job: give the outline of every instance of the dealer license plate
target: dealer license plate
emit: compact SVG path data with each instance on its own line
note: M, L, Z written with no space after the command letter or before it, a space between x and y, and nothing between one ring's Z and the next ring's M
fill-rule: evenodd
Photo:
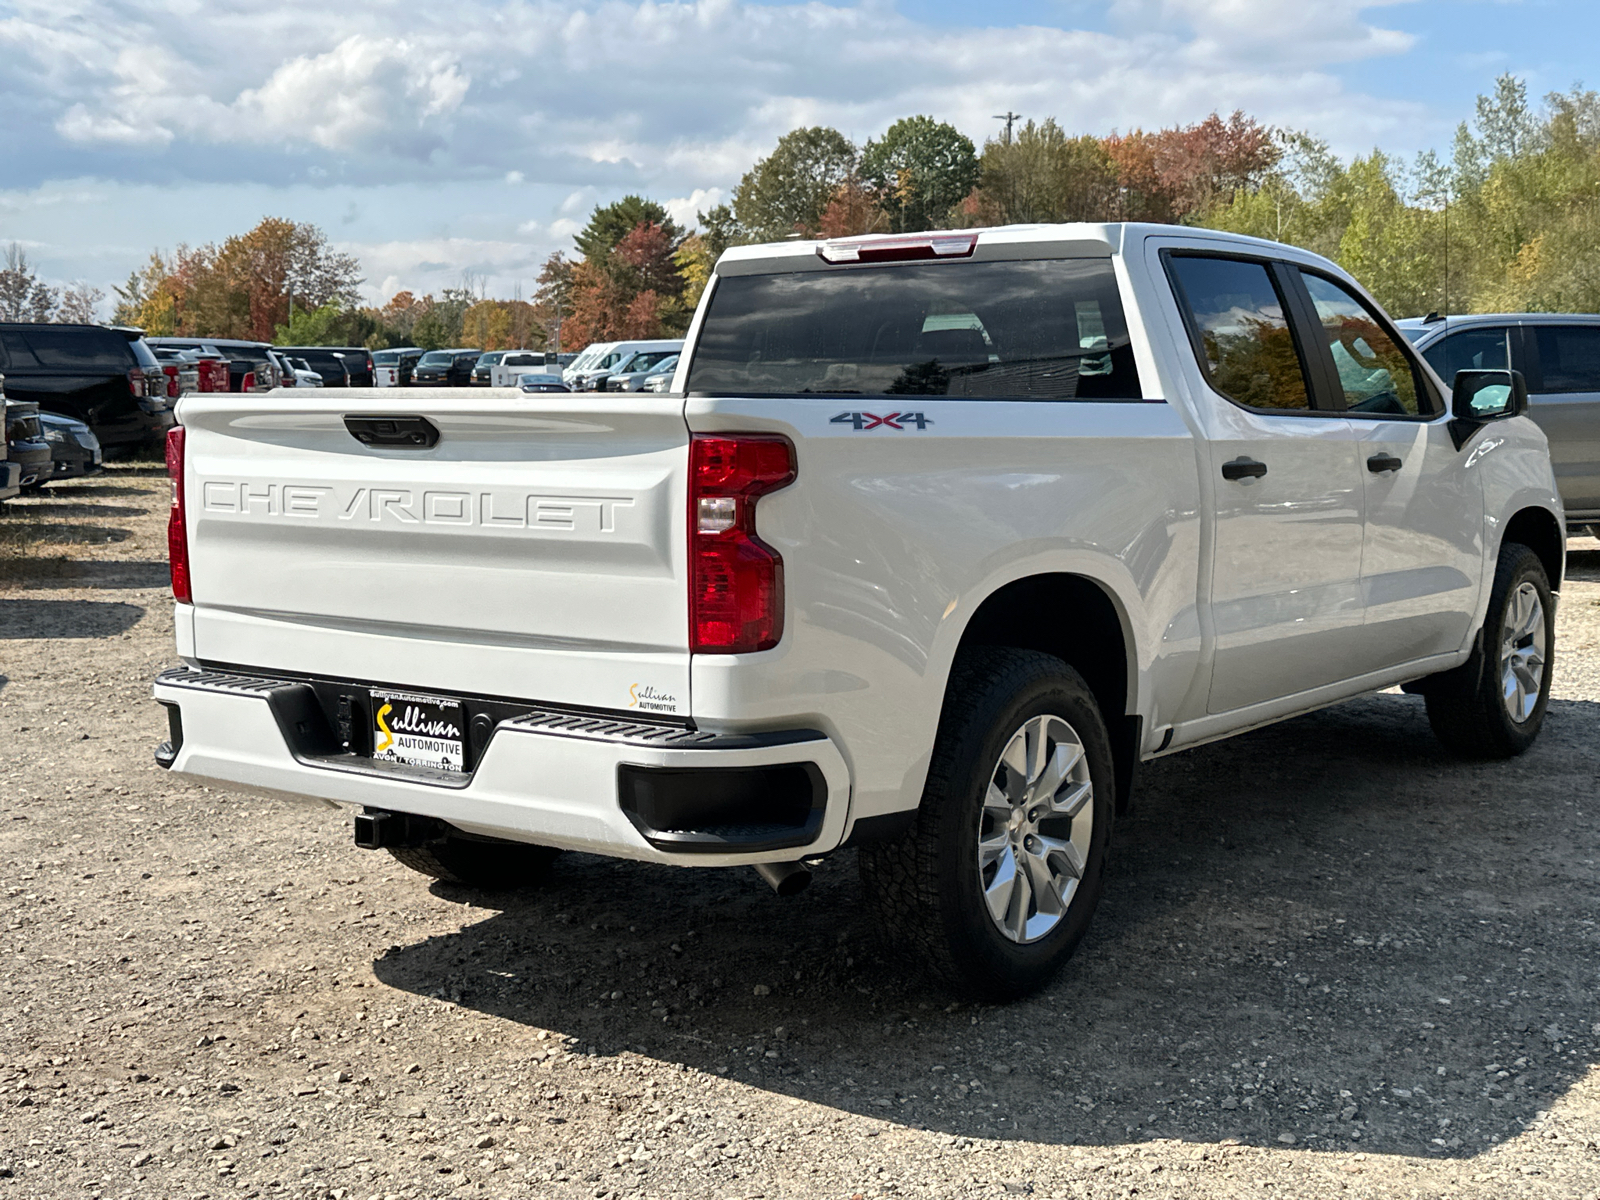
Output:
M374 691L370 693L373 716L373 760L456 772L464 771L464 712L460 701L416 694Z

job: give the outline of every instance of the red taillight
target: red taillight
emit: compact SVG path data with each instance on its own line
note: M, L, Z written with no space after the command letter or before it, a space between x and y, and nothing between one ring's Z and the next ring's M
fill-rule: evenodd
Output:
M240 390L243 393L250 392L255 389L256 377L254 371L247 371L244 375L241 383Z
M970 257L974 252L979 234L972 232L948 233L940 232L891 237L872 236L825 242L817 247L818 256L831 263L858 263L926 260Z
M169 517L168 540L171 586L175 600L181 603L192 603L187 537L184 486L185 432L184 426L176 426L168 431L166 445L166 466L173 485L173 496Z
M794 450L787 438L770 435L696 435L690 445L689 533L690 543L690 648L696 653L746 653L772 648L782 638L784 606L782 558L755 535L755 506L760 496L789 485L796 477Z
M166 377L166 396L170 398L176 398L180 396L179 368L172 364L165 364L162 368L163 373Z
M216 359L207 359L199 361L198 386L199 390L205 392L227 392L229 388L229 370L227 362Z
M136 397L144 396L144 373L141 367L135 366L128 371L128 383L130 394Z

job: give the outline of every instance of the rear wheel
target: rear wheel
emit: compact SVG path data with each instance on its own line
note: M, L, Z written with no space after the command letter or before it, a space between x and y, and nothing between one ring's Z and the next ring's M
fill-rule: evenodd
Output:
M1554 645L1554 607L1547 576L1539 557L1526 546L1509 542L1501 549L1479 646L1465 665L1422 682L1430 724L1440 741L1457 756L1468 759L1499 759L1520 755L1536 741L1548 705Z
M1097 703L1081 676L1058 658L1031 651L988 647L963 656L952 677L922 804L910 832L898 841L861 849L861 874L888 946L967 998L1009 1001L1046 984L1077 948L1099 901L1114 809L1114 777L1110 744Z
M483 840L448 835L421 846L389 848L390 854L403 865L440 881L482 890L508 890L540 886L547 881L558 850L515 842Z

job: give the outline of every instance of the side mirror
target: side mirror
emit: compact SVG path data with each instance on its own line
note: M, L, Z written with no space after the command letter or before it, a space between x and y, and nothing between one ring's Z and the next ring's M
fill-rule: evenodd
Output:
M1452 389L1452 415L1455 420L1477 424L1526 414L1528 404L1526 383L1521 372L1500 370L1463 370L1456 373Z

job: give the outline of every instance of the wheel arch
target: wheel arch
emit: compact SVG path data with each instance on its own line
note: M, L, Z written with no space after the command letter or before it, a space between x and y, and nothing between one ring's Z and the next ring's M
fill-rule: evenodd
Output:
M1512 542L1528 546L1541 560L1553 591L1560 591L1565 562L1565 539L1562 524L1547 508L1530 505L1519 510L1506 522L1501 537L1501 545Z
M955 654L979 646L1003 646L1040 651L1062 659L1081 674L1099 703L1111 739L1116 762L1117 812L1126 812L1142 747L1142 719L1137 713L1137 657L1129 617L1111 589L1091 577L1064 571L1023 576L998 586L982 600L964 626Z

